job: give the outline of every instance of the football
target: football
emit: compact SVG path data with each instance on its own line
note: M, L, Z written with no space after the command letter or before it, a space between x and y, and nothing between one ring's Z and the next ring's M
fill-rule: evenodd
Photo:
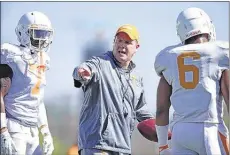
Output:
M142 136L151 141L158 142L157 134L155 126L155 119L148 119L143 121L142 121L139 123L138 123L137 127ZM168 138L170 141L171 137L171 133L169 130L168 134Z

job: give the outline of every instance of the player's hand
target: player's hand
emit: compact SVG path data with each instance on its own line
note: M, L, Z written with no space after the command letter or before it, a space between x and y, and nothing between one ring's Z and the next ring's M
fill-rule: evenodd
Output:
M1 155L6 155L15 154L17 151L14 143L7 129L6 131L5 131L0 134L1 138Z
M51 155L54 149L53 140L52 136L47 125L42 125L40 128L41 134L42 132L43 140L43 145L42 143L43 147L43 151L44 155Z
M78 70L78 74L85 80L86 80L90 79L91 75L91 71L89 69L85 68L79 68Z
M44 136L43 139L43 151L44 155L51 155L54 149L53 140L51 134L48 134Z
M159 148L159 155L171 155L171 150L168 146L167 144L166 146L160 147Z

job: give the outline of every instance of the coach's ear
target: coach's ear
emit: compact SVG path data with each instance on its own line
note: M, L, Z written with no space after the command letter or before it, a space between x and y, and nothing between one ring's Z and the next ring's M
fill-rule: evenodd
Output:
M82 85L80 81L79 83L79 81L74 79L74 85L76 88L80 88Z

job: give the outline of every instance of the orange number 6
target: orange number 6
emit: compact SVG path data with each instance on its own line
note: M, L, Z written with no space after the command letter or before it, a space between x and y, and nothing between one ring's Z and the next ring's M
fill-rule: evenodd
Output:
M200 59L200 54L194 51L190 51L190 52L183 53L181 54L177 57L177 61L179 73L179 78L180 84L183 88L188 89L194 89L197 85L199 82L199 68L198 68L194 65L185 65L184 63L184 59L187 58L193 58L193 60ZM185 72L191 72L189 71L193 72L193 80L190 82L186 82L185 77Z

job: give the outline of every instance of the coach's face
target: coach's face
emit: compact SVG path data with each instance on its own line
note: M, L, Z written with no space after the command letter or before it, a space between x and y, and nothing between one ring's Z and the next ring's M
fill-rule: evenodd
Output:
M135 40L133 40L128 36L129 35L123 32L121 32L117 34L114 42L113 53L113 54L116 59L116 60L120 62L122 67L128 67L129 64L134 54L136 53L137 49L139 46L138 42Z

